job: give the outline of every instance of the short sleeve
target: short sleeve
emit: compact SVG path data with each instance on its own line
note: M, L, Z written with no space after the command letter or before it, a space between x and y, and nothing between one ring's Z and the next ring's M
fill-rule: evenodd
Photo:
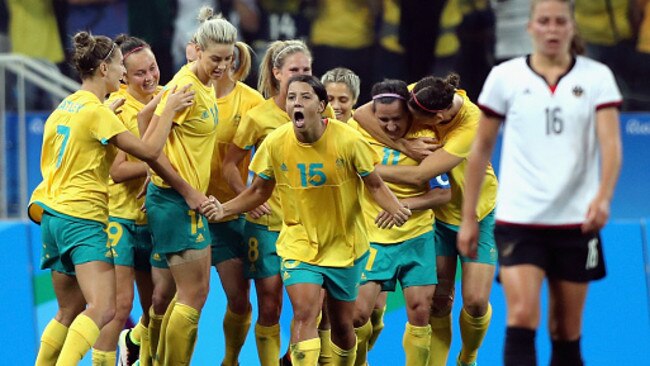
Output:
M609 107L619 107L622 103L622 97L619 89L616 83L615 78L611 70L604 65L602 65L603 71L598 73L599 77L596 92L594 96L594 103L596 110L597 110Z
M446 137L444 145L441 149L455 156L463 158L467 157L470 154L472 145L477 133L478 121L478 109L477 112L469 115L466 118L460 126L449 132L448 136Z
M507 113L507 104L504 87L504 77L502 76L504 65L499 65L492 68L484 84L478 99L478 107L487 115L493 117L504 118Z
M257 125L253 117L248 112L242 119L236 131L235 135L233 139L233 144L239 148L245 150L250 150L254 147L258 140L259 136Z
M273 169L272 158L270 149L272 148L270 145L269 140L265 140L260 146L257 150L250 164L249 169L257 175L262 178L268 180L274 179L275 175Z
M351 161L356 171L360 176L364 177L373 172L376 164L378 164L380 160L378 155L372 148L370 145L357 131L352 138L352 148L351 146L352 157Z
M166 85L161 92L163 95L159 103L156 107L154 114L159 117L161 116L167 104L168 99L170 94L173 89L174 85ZM180 125L184 123L194 106L185 108L181 111L176 113L173 120L174 124Z
M88 118L91 133L95 139L99 141L105 146L111 138L123 132L127 132L127 128L119 119L108 107L102 105L84 117Z

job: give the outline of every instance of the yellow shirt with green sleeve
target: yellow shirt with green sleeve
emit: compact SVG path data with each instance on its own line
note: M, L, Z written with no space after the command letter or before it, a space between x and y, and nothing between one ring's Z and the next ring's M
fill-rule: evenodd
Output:
M379 159L368 143L359 133L342 122L329 119L324 133L316 142L309 144L298 142L291 124L285 124L268 136L255 155L250 169L263 179L275 179L276 189L281 201L283 224L276 246L278 255L284 259L301 261L314 265L333 267L351 267L354 262L368 251L369 245L365 221L359 199L363 194L363 183L360 177L371 173Z
M109 170L116 153L116 148L108 144L111 138L127 130L114 113L89 91L79 90L63 100L45 123L41 159L41 171L43 179L31 196L28 213L31 219L39 224L44 209L53 214L60 214L82 219L97 221L106 225L108 220L108 196Z
M194 188L203 193L207 192L210 179L210 165L215 141L218 119L217 102L213 86L205 86L190 69L191 63L182 67L179 71L163 90L163 96L155 111L155 115L160 116L166 106L168 95L174 86L181 88L191 83L191 89L195 92L193 104L175 115L172 128L164 149L164 153L180 176ZM154 172L152 176L152 183L159 187L166 188L170 187L163 179Z

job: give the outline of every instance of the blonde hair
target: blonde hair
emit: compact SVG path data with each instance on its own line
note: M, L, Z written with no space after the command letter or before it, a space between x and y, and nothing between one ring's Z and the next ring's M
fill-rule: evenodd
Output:
M270 44L265 55L260 64L259 70L258 91L267 98L277 95L280 91L280 86L278 80L273 76L273 68L281 69L287 57L296 53L303 53L311 60L311 53L305 43L299 40L286 40L284 41L275 41Z
M357 100L359 96L360 92L360 80L359 76L349 69L341 67L337 67L326 72L321 78L321 82L326 86L330 83L342 83L346 85L351 92L355 100Z
M233 75L234 80L244 80L248 75L250 71L252 62L250 48L247 44L237 41L238 33L236 28L219 14L215 15L213 9L208 6L203 6L199 11L198 19L201 24L192 38L190 42L197 44L201 50L205 50L211 43L231 45L235 46L237 52L235 54L237 57L234 63L236 66Z

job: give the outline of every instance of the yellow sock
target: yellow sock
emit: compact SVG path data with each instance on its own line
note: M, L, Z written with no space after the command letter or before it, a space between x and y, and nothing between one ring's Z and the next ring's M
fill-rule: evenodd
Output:
M280 326L277 324L270 326L263 326L259 324L255 324L255 336L259 359L262 366L271 365L277 365L280 351Z
M36 359L35 366L46 366L55 364L65 341L68 332L68 328L53 318L45 328L41 337L40 345Z
M140 366L151 366L152 362L150 348L150 343L149 332L148 328L141 324L138 325L143 327L140 333L140 352L139 356Z
M451 342L452 331L451 324L451 313L443 317L436 317L432 316L428 319L431 326L431 342L430 349L429 366L444 366L446 365Z
M372 326L370 320L360 327L354 329L357 337L356 350L356 365L366 365L368 348L368 341L372 334Z
M320 337L311 339L292 344L290 345L292 365L295 366L316 366L318 363L318 359L320 351L321 346L320 341Z
M141 343L141 335L143 331L143 329L147 329L146 328L141 322L141 320L139 320L137 324L132 328L130 333L129 334L131 340L134 344L139 346Z
M318 332L321 346L319 358L318 363L320 365L331 365L332 363L331 335L331 329L323 330L318 329Z
M150 353L152 360L152 364L156 363L155 362L156 352L157 348L160 338L160 332L162 324L163 319L164 315L158 315L154 313L153 307L151 307L149 312L150 320L148 325L149 337L149 343Z
M368 351L370 351L374 346L380 334L384 327L383 319L386 308L386 305L381 309L373 309L370 320L372 325L372 333L370 338L368 341Z
M169 319L164 340L164 365L189 365L193 352L197 337L198 325L200 315L199 311L187 305L177 302L174 306Z
M427 366L430 354L431 334L431 327L429 324L425 326L414 326L407 322L406 325L403 337L403 346L406 357L406 366Z
M492 307L488 302L488 307L486 313L482 316L475 318L468 314L463 307L460 316L460 330L463 344L461 349L460 358L461 361L467 363L471 363L476 361L478 350L488 329L491 320L492 312Z
M349 366L354 366L356 358L357 352L357 346L356 342L352 349L346 350L342 349L332 342L331 341L332 355L332 362L334 365Z
M115 366L116 362L116 351L102 351L94 349L92 351L92 366Z
M77 364L94 344L99 336L100 330L93 320L84 314L80 314L75 318L70 327L56 364L58 366L72 366Z
M165 354L165 350L166 344L164 340L166 339L166 333L169 321L177 300L176 296L174 296L167 308L162 320L160 328L159 338L154 356L151 357L154 358L154 364L156 365L160 364L159 362L163 360L163 355Z
M221 364L224 366L234 366L238 365L238 357L244 343L251 324L251 309L246 313L241 315L233 312L226 306L226 313L223 320L223 326L225 342L225 355Z

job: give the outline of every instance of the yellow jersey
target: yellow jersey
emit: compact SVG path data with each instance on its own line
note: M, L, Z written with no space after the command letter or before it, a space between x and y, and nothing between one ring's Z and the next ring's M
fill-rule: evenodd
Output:
M291 121L287 113L276 104L273 98L268 98L264 102L249 110L243 118L238 128L232 141L234 145L243 150L250 150L255 147L259 147L267 135L279 127ZM266 226L272 231L280 231L282 224L281 210L279 204L279 200L275 191L268 201L271 210L271 214L265 215L258 219L251 218L250 215L246 215L246 219L251 222ZM334 116L334 112L329 103L323 116L330 118Z
M376 202L368 191L364 190L362 202L362 207L366 222L370 242L384 244L395 244L411 239L433 230L434 216L432 209L414 211L411 217L403 226L384 229L378 228L374 222L377 215L383 210ZM347 124L359 131L380 158L380 165L417 166L419 162L398 151L384 145L376 140L352 119ZM425 186L421 187L409 185L386 182L387 186L394 194L400 200L421 195L430 190ZM431 130L420 130L407 133L406 138L429 137L435 137Z
M191 106L176 114L173 120L174 124L164 148L164 152L179 175L194 188L206 194L210 179L210 165L215 141L218 118L217 103L214 88L203 84L189 68L191 63L182 67L163 90L163 96L155 111L156 116L161 115L167 102L168 94L174 85L179 88L191 83L191 88L195 93L193 102ZM152 181L157 187L170 188L168 184L154 172L152 176Z
M449 174L452 196L450 203L433 209L436 219L449 224L460 225L462 205L464 194L464 174L467 164L467 159L477 132L480 115L480 110L467 96L465 90L457 90L457 94L463 98L464 102L461 108L452 121L442 125L438 125L433 129L438 139L443 145L442 149L452 155L463 158L460 164L450 170ZM497 182L496 176L489 162L485 174L485 178L482 186L477 207L477 216L480 221L487 216L496 206Z
M576 0L574 6L574 13L576 25L581 37L587 42L599 45L612 46L623 40L633 39L634 35L634 31L629 16L630 0L613 0L609 1L601 0Z
M214 196L221 202L225 202L237 196L230 188L222 174L223 168L223 160L229 145L233 140L241 120L247 113L251 109L265 101L260 93L241 82L236 82L234 89L227 96L217 99L218 113L219 122L216 131L216 140L211 162L211 178L207 193ZM242 180L245 182L248 176L248 167L250 160L250 153L242 161L238 166ZM237 215L224 218L221 222L236 219Z
M45 122L41 158L41 172L44 179L33 192L30 200L28 212L31 219L40 224L43 209L54 214L64 214L72 217L96 221L107 224L108 216L108 196L109 170L116 153L116 148L108 144L111 138L127 130L114 113L89 91L79 90L63 100Z
M283 226L276 244L278 255L284 259L296 260L320 266L349 267L368 250L369 246L360 200L363 184L360 177L371 173L379 159L368 143L359 133L342 122L326 118L327 127L320 139L312 144L301 143L296 138L292 124L285 124L269 135L253 158L250 169L263 179L274 179L276 183L275 190L281 200Z
M147 224L146 214L139 209L144 202L144 197L136 199L137 195L141 190L146 178L143 177L129 180L121 183L115 183L111 178L109 185L109 216L130 220L134 220L139 225ZM143 109L145 105L129 94L124 84L118 91L111 94L105 104L109 105L117 99L124 98L125 102L121 108L121 112L117 116L127 129L135 136L140 137L137 118L138 113ZM125 154L128 162L139 162L139 159L129 154ZM160 86L157 92L160 92Z

